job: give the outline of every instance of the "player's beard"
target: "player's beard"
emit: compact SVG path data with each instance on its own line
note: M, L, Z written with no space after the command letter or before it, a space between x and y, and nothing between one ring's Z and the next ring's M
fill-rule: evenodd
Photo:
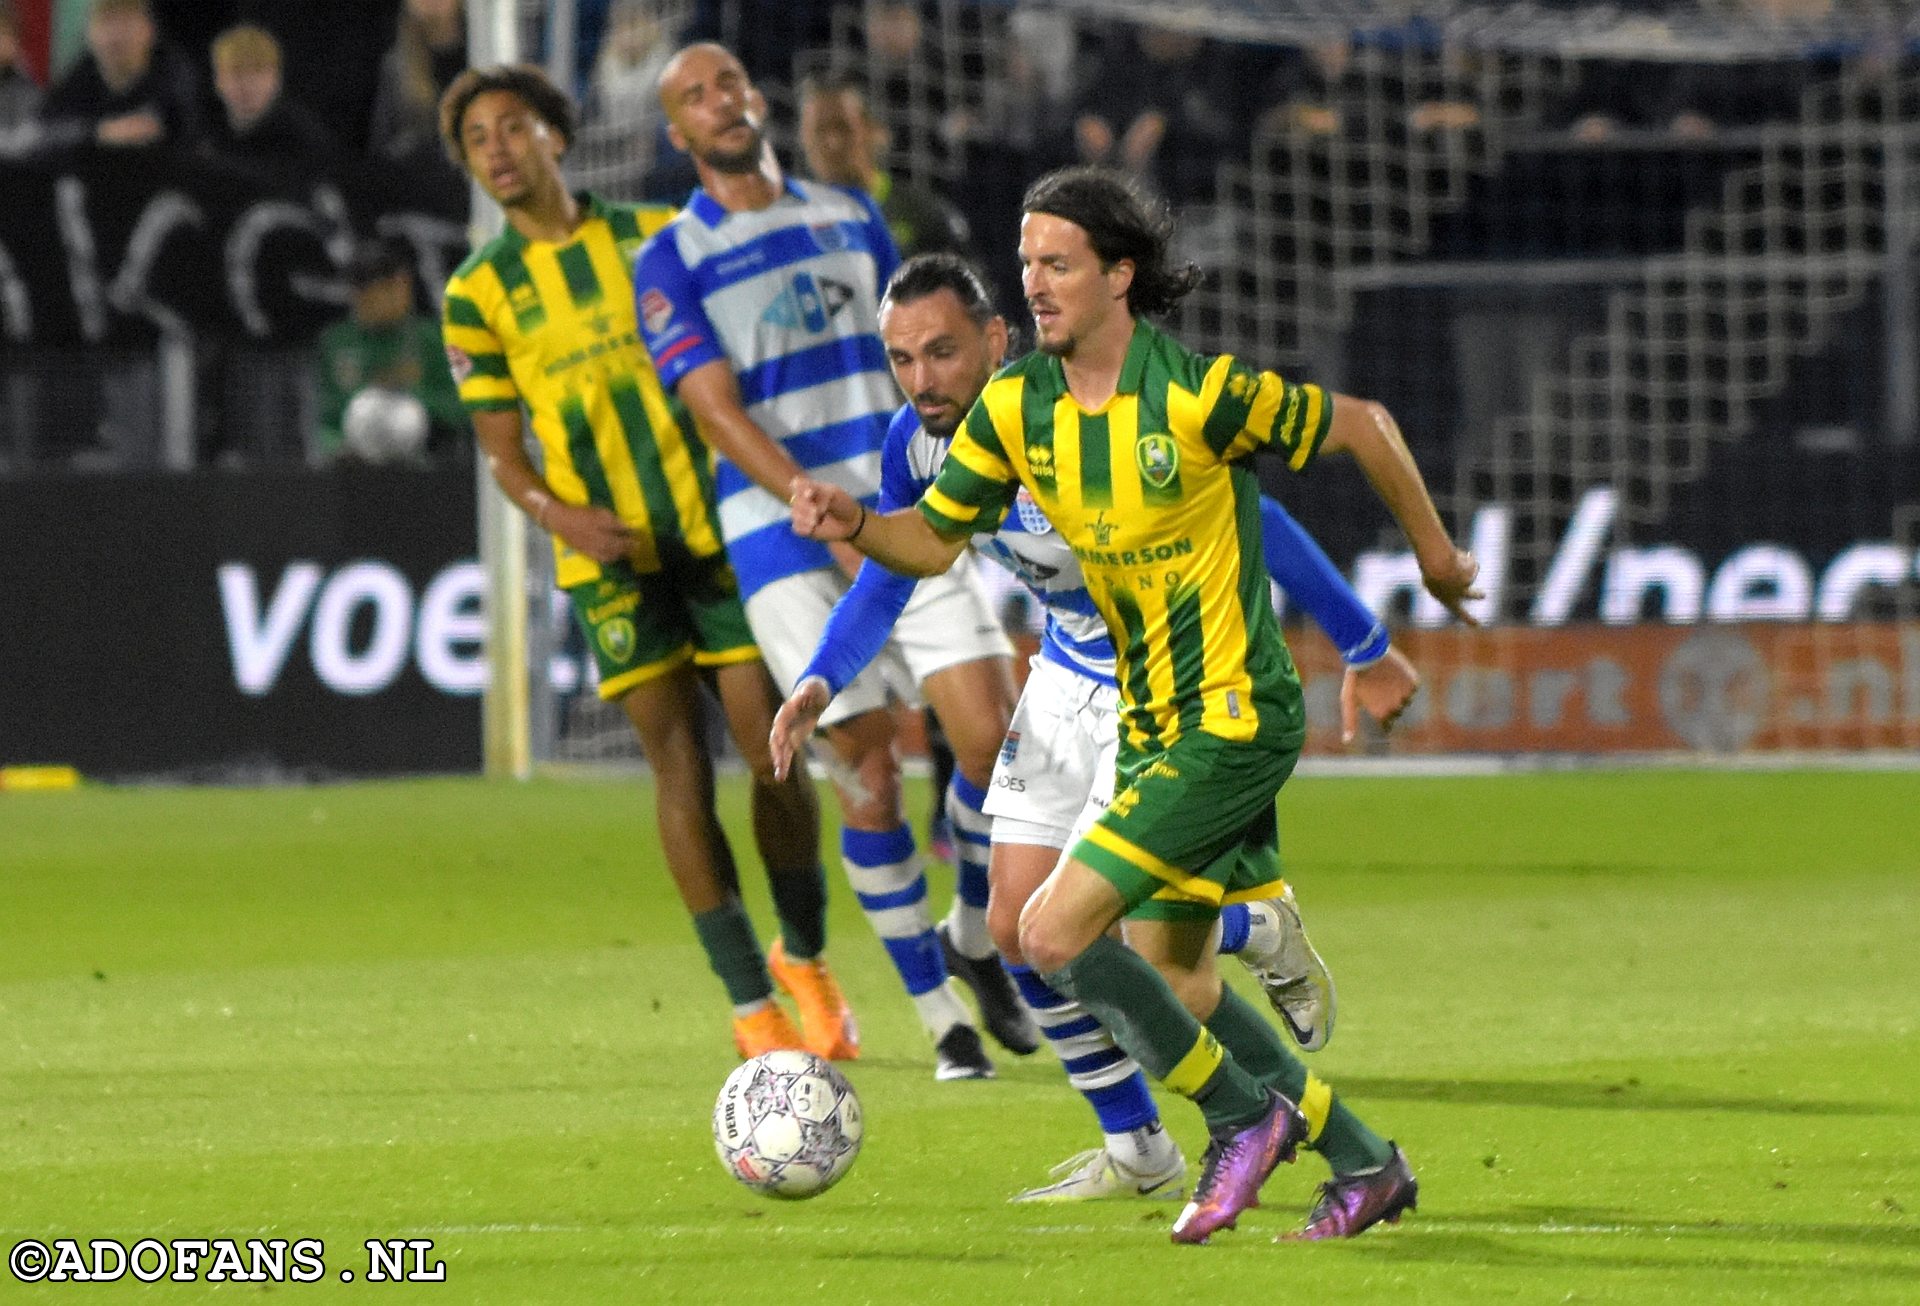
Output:
M764 128L747 122L751 132L751 144L737 151L724 150L716 147L710 149L701 155L701 161L717 171L728 174L750 174L759 171L762 162L765 137Z
M919 407L923 400L915 398L916 415L920 418L922 427L928 435L938 439L946 439L954 435L964 420L966 408L948 403L946 408L954 414L953 419L937 422L929 421ZM945 396L931 396L936 401L945 402Z
M1041 353L1060 358L1070 357L1077 342L1071 334L1050 339L1041 335L1036 331L1036 347Z
M1047 355L1063 358L1070 356L1077 342L1076 336L1071 331L1049 338L1036 317L1033 323L1036 350ZM1050 305L1050 310L1058 314L1058 308Z

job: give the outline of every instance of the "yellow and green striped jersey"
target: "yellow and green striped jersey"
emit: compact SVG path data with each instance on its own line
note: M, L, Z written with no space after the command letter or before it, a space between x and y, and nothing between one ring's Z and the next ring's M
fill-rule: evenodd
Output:
M1142 320L1137 323L1113 398L1088 413L1071 397L1059 359L1035 352L994 377L972 408L920 510L942 537L953 539L995 529L1022 485L1059 530L1082 564L1087 586L1114 639L1125 746L1151 752L1196 729L1232 740L1298 735L1305 727L1299 682L1273 612L1259 533L1258 487L1249 464L1254 450L1271 445L1286 453L1295 471L1310 463L1331 421L1331 398L1318 386L1292 383L1228 356L1198 356Z
M683 549L700 558L721 552L709 458L683 409L663 391L638 332L631 266L641 244L673 217L672 207L615 204L582 195L583 222L565 243L531 242L509 227L466 259L448 283L443 312L445 345L462 400L471 412L526 406L544 457L544 477L562 502L610 507L636 532L630 563L642 573L661 570L662 552ZM600 577L601 566L555 539L556 579L563 588Z

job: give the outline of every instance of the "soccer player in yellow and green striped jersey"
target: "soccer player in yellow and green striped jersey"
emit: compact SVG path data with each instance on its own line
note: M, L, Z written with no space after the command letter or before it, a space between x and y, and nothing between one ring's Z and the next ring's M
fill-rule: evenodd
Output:
M630 266L642 242L672 217L670 209L613 204L566 190L560 162L573 134L573 105L537 68L515 66L466 71L448 88L440 109L446 148L506 214L506 228L462 264L447 285L443 314L449 362L491 474L511 500L554 536L557 582L568 593L600 671L600 693L627 711L653 773L663 855L704 949L732 1004L735 1043L743 1056L799 1045L841 1059L858 1054L857 1030L824 962L825 881L818 857L818 803L806 777L776 778L767 741L779 697L753 641L718 529L709 460L684 413L664 394L639 336ZM783 931L770 957L764 955L740 901L732 856L717 817L698 690L704 675L721 699L733 738L753 769L754 826ZM805 1034L795 1029L772 993L776 978L799 1004ZM523 444L523 412L529 416L545 467L536 469Z
M1029 965L1100 1018L1145 1069L1199 1105L1212 1134L1198 1185L1172 1231L1176 1242L1199 1242L1235 1221L1275 1166L1303 1142L1321 1152L1333 1170L1302 1236L1348 1236L1411 1207L1418 1187L1402 1153L1366 1127L1294 1057L1279 1034L1219 980L1209 939L1221 904L1273 894L1280 879L1274 799L1296 763L1305 730L1300 685L1269 603L1251 456L1272 450L1301 472L1323 453L1350 452L1412 540L1430 591L1463 618L1477 564L1450 541L1396 426L1381 406L1290 381L1227 356L1197 356L1147 322L1187 293L1198 273L1168 266L1172 222L1116 173L1078 167L1042 177L1025 198L1020 254L1039 350L996 375L969 413L935 482L915 509L876 515L830 487L804 478L794 483L794 528L815 538L844 539L889 568L921 576L945 569L975 532L994 529L1023 489L1069 541L1116 645L1123 720L1113 800L1022 911L1020 944ZM1107 934L1124 917L1129 948Z

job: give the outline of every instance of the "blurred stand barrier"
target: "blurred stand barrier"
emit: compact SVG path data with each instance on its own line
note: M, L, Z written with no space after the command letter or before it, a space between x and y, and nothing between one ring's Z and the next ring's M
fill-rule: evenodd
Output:
M485 592L467 470L344 467L183 474L48 475L0 481L0 587L15 618L0 626L0 766L65 763L94 778L247 782L479 770ZM1571 534L1556 557L1566 599L1487 632L1425 627L1419 605L1395 639L1420 665L1427 685L1402 729L1361 749L1414 757L1437 753L1624 757L1920 749L1920 622L1902 618L1897 598L1920 567L1920 550L1886 540L1856 542L1834 552L1761 540L1721 554L1670 544L1653 556L1588 547L1593 538ZM601 711L591 667L562 602L544 612L550 651L538 676L565 715ZM1338 662L1317 632L1290 627L1289 639L1307 681L1314 753L1337 753ZM1383 611L1405 611L1413 578L1400 554L1334 547L1333 558ZM1477 526L1483 545L1496 543L1500 514L1492 508ZM597 755L576 746L554 760L591 762ZM1596 527L1606 504L1590 499L1582 513ZM1492 550L1488 583L1500 584Z
M1736 754L1907 752L1920 748L1920 622L1617 627L1583 626L1547 630L1501 627L1471 639L1440 631L1404 632L1397 641L1421 668L1426 685L1391 737L1394 755L1481 754L1573 757L1603 755L1683 755L1699 758ZM1310 752L1338 753L1340 664L1330 645L1314 631L1290 640L1308 690ZM1367 746L1384 749L1386 741L1374 732Z
M468 469L339 468L163 475L52 475L0 481L0 583L10 614L0 633L0 766L64 762L92 778L256 783L332 776L477 771L480 765L479 692L484 682L482 597Z
M431 303L466 250L466 194L433 175L377 160L348 160L322 165L293 158L274 168L254 167L162 147L105 150L89 146L0 163L0 471L27 472L51 468L96 471L185 470L211 459L285 464L306 460L311 422L310 344L321 328L342 315L349 290L340 272L357 240L376 233L402 242Z

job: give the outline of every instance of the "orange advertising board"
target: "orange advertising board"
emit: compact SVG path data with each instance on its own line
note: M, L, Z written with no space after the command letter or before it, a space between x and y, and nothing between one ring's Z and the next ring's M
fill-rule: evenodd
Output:
M1391 754L1480 753L1719 753L1817 750L1920 749L1920 623L1526 627L1396 632L1395 644L1420 667L1423 689L1389 739L1372 744ZM1288 636L1308 691L1311 752L1345 752L1338 739L1339 658L1317 631L1295 631Z

